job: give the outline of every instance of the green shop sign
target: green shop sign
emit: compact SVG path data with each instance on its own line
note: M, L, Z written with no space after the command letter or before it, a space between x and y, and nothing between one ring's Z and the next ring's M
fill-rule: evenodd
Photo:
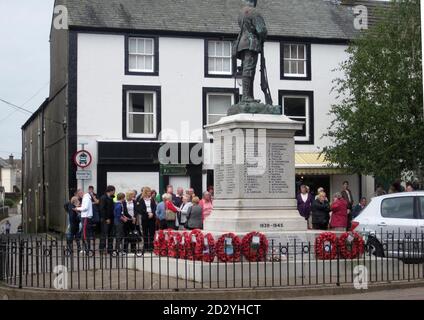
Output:
M160 171L161 175L171 175L178 176L178 175L182 176L186 176L187 174L187 172L186 165L161 165L160 167Z

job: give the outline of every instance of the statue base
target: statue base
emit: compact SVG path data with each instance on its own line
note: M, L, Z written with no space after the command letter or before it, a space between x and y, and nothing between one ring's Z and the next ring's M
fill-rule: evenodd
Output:
M262 103L258 100L244 101L243 100L238 103L230 107L228 111L228 116L244 113L247 114L265 114L282 115L282 110L281 106L275 106L267 104Z
M275 235L307 232L307 223L304 218L299 215L295 198L295 167L294 158L295 148L293 135L296 131L301 129L302 124L280 114L262 114L242 113L222 118L216 123L206 127L214 136L214 157L215 193L214 208L210 216L205 220L204 227L205 232L216 234L231 232L242 234L254 231ZM278 108L256 102L250 103L242 102L233 106L234 109L242 106L252 108L268 108L276 113ZM249 152L254 152L257 160L253 162L248 157ZM253 134L257 138L249 140L249 134Z

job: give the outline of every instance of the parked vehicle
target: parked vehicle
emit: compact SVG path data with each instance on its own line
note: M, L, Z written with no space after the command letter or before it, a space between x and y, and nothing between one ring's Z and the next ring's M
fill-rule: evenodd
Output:
M379 257L397 258L409 263L424 262L424 191L412 192L394 193L373 198L370 203L352 223L352 229L362 234L367 245L368 252Z

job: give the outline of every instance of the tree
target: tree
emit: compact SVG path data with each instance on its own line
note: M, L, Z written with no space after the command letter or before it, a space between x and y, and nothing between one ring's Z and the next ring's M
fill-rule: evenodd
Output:
M339 103L331 107L330 114L333 120L326 135L333 144L322 150L327 160L353 173L378 176L388 180L397 178L406 172L412 172L422 181L424 170L424 133L421 36L420 15L420 0L396 0L391 3L390 7L385 9L377 23L351 42L347 50L349 57L340 67L344 74L343 78L336 79L334 89L337 94Z

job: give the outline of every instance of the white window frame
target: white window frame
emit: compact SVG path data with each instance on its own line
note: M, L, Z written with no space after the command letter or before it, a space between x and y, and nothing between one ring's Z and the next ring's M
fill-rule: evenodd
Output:
M304 78L308 76L308 69L307 71L308 63L307 65L308 59L308 46L305 44L288 43L284 43L283 46L283 60L284 76L287 77L295 77ZM303 61L304 63L304 72L303 74L297 73L293 73L287 72L290 70L286 70L284 66L286 61L288 61L290 67L290 62L296 62ZM294 58L292 58L292 46L296 46L297 48L297 57L299 56L298 51L299 53L299 47L302 46L304 47L304 59ZM286 57L285 52L285 46L289 46L290 57Z
M209 97L212 96L230 96L231 98L231 103L230 108L235 102L235 95L234 93L216 92L208 92L206 95L206 124L209 125L209 116L227 116L227 114L211 114L209 111Z
M233 50L231 41L223 41L211 40L207 40L208 42L208 50L207 54L208 64L208 74L213 75L232 75L233 73L233 63L232 50ZM230 71L226 72L227 71L210 71L210 63L209 59L211 58L216 59L229 59L230 61ZM218 43L229 43L230 47L230 55L228 56L220 55L216 55L216 44ZM209 54L209 50L211 46L212 42L215 46L215 56L210 56ZM224 48L224 46L221 47Z
M150 73L154 73L155 71L155 40L154 38L134 37L128 37L128 71L131 72ZM131 56L144 57L152 57L152 68L150 69L132 69L130 66L130 60ZM131 40L136 40L137 44L137 48L138 46L138 41L142 40L145 41L147 40L152 42L152 52L151 54L135 52L131 52L131 48L130 44ZM146 48L146 46L143 47Z
M157 93L156 91L133 90L128 90L126 93L126 129L127 137L132 138L143 138L141 139L150 138L156 138L157 136ZM153 115L153 133L149 134L131 133L130 130L130 114L147 115ZM153 113L149 112L130 112L130 94L153 94Z
M308 96L304 95L283 95L282 98L282 107L283 115L287 115L285 113L285 99L288 98L304 98L306 102L305 105L305 116L286 116L290 118L290 119L294 118L296 118L292 120L298 121L301 117L302 121L304 118L305 126L305 136L295 136L295 141L309 142L310 138L310 120L311 122L310 115L310 100Z

